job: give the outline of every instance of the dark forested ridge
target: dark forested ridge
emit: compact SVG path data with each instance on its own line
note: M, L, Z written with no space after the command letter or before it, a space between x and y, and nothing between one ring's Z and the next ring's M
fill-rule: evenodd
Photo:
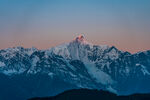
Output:
M135 94L127 96L117 96L116 94L108 92L109 91L97 90L81 89L76 89L72 90L66 91L56 96L51 97L47 97L41 98L40 97L29 99L30 100L150 100L150 94Z

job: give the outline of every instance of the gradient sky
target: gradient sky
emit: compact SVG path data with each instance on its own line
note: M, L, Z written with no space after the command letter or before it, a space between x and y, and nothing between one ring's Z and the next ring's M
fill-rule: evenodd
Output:
M44 49L52 47L63 43L68 42L75 38L78 34L83 33L88 41L94 44L115 46L119 49L126 51L132 52L132 53L136 52L150 49L150 0L0 0L0 49L17 46L22 46L28 48L32 47L32 46L36 47L40 49Z

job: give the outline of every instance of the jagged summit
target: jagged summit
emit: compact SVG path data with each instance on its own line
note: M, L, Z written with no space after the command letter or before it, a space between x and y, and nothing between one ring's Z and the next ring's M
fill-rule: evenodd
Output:
M76 37L76 41L84 41L84 36L82 35L78 35L80 36Z
M85 39L83 35L81 34L78 36L77 36L73 42L86 43L88 43Z

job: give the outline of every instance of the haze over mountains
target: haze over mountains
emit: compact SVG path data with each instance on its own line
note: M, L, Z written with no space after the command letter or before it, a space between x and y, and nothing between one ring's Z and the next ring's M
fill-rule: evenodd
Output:
M17 47L0 50L0 95L0 100L10 100L10 98L16 100L26 100L24 99L35 97L52 96L62 92L66 90L73 89L83 88L94 89L101 89L110 91L119 95L127 95L135 93L150 93L150 50L133 54L118 50L115 46L110 47L106 45L95 45L88 43L82 35L81 35L72 41L68 43L64 44L45 50L39 50L35 48L29 48Z

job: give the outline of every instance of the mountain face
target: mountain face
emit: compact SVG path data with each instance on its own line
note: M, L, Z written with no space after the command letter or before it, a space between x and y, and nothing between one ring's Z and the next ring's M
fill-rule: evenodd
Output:
M121 51L114 47L94 45L86 41L83 36L79 36L74 40L69 43L54 47L47 50L39 50L35 48L29 48L17 47L0 50L0 95L0 99L5 100L12 98L16 100L22 100L27 98L43 96L48 96L55 95L69 89L85 88L92 89L102 89L107 90L120 95L126 95L134 93L150 93L150 51L140 52L133 54L127 52ZM6 96L10 93L10 97Z

